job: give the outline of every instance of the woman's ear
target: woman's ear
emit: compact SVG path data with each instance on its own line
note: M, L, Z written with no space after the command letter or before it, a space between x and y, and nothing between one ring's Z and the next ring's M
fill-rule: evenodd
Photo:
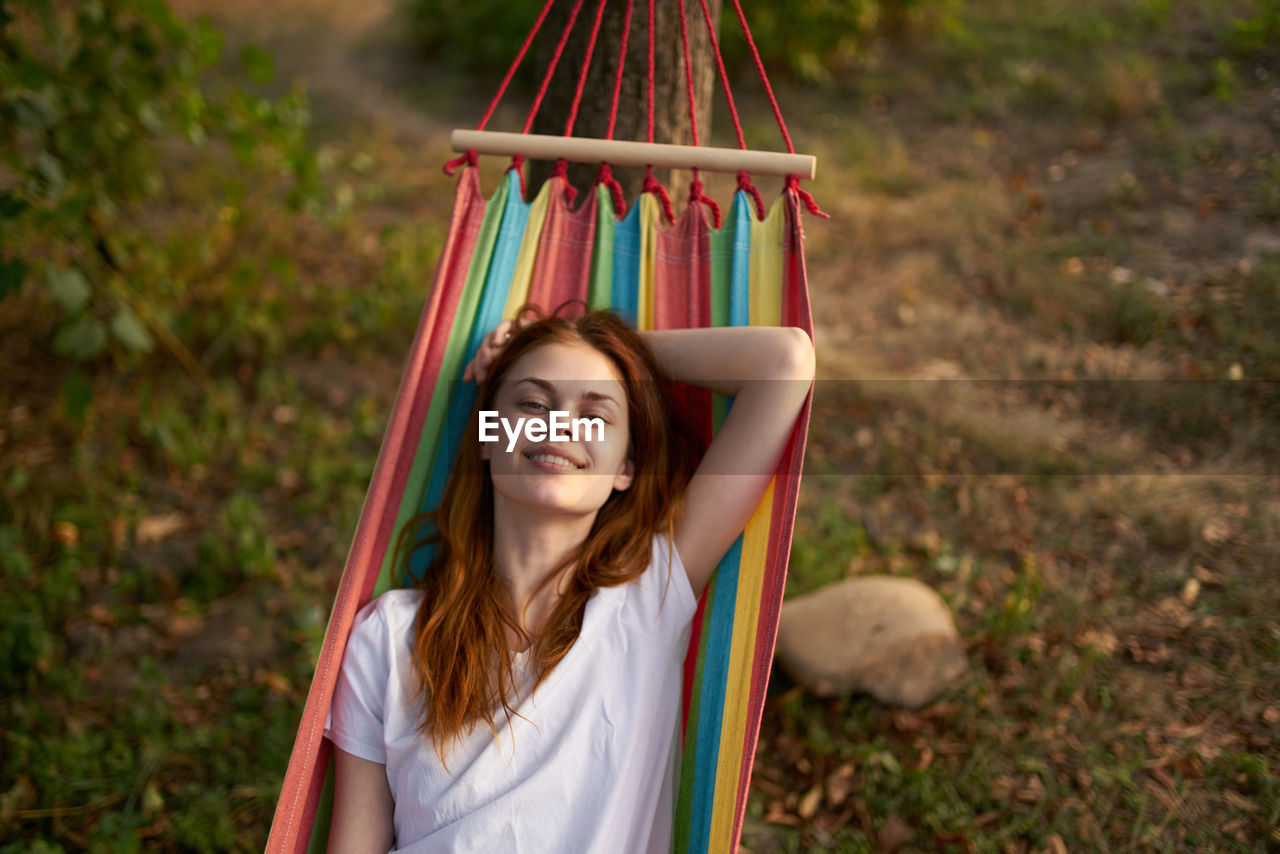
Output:
M613 487L615 490L624 491L630 487L634 478L634 463L629 457L625 462L621 472L615 476Z

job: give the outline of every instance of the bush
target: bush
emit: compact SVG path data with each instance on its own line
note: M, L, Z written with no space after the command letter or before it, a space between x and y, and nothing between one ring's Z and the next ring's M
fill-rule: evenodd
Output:
M194 363L170 327L188 303L188 272L208 246L164 238L144 207L169 189L160 154L176 146L199 147L216 140L231 151L243 179L272 173L289 184L294 205L304 204L314 190L315 161L305 144L306 104L297 93L275 101L237 87L213 85L204 78L221 53L220 37L209 25L180 22L160 0L118 0L60 4L28 0L10 0L0 6L0 272L0 300L20 292L26 284L43 287L61 315L51 343L56 354L84 363L108 354L130 364L156 349L157 337L192 367ZM250 78L261 85L271 76L270 56L250 47L240 57Z

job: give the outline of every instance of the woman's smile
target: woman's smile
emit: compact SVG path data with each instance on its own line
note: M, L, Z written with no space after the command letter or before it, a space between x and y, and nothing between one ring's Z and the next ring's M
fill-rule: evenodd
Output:
M572 472L584 469L585 465L567 454L548 446L542 445L525 449L522 453L525 459L529 461L537 468L543 471L554 473Z

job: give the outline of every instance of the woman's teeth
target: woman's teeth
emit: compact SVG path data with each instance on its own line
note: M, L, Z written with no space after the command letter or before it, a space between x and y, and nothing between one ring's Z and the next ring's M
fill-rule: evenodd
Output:
M576 469L580 467L562 457L549 454L536 454L529 457L530 460L535 461L548 463L566 469Z

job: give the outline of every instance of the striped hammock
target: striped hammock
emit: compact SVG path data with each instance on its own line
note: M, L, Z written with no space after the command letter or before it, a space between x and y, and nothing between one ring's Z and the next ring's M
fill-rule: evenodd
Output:
M394 586L409 586L413 580L392 564L395 537L411 515L437 506L478 391L474 384L461 382L461 373L486 333L528 301L548 311L567 300L583 299L592 307L612 307L642 330L744 325L792 325L813 332L801 242L800 197L795 189L785 189L763 221L756 219L750 195L739 190L722 229L710 228L700 202L693 201L673 226L663 227L659 204L646 192L620 222L603 184L573 211L563 177L548 180L532 204L522 200L520 180L509 171L491 200L481 195L476 168L468 166L460 176L450 228L403 376L336 598L270 832L267 852L324 851L329 823L332 745L321 734L356 611L374 596ZM734 852L739 839L778 623L809 415L806 403L773 481L747 527L721 563L698 604L684 667L683 752L674 835L676 852ZM706 411L707 434L723 417L725 400ZM421 573L424 559L419 549L408 574Z

